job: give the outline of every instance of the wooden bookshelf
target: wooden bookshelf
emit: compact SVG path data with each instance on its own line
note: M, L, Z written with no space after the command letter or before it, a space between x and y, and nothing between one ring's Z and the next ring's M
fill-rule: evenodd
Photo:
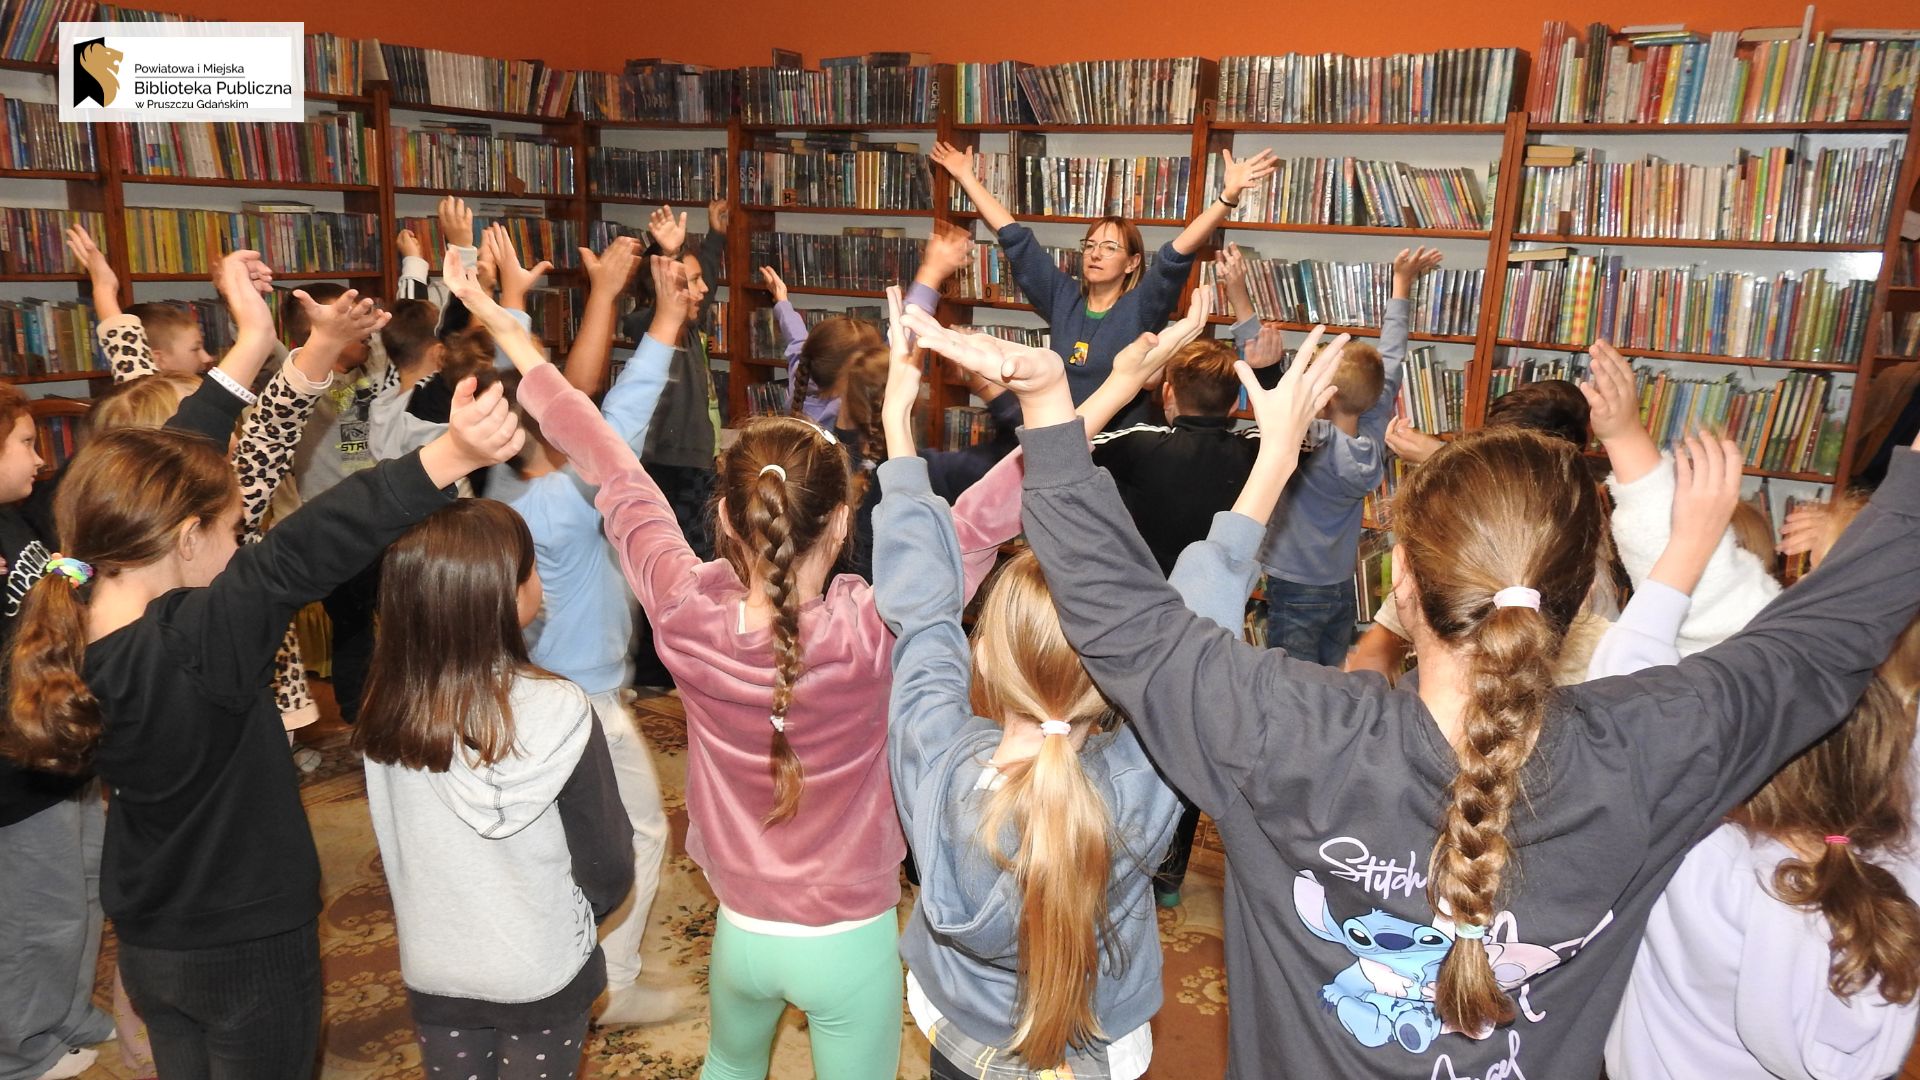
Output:
M1726 356L1698 353L1655 350L1617 346L1616 350L1624 357L1663 360L1700 364L1842 373L1851 373L1857 369L1854 362L1830 362ZM1561 343L1551 343L1501 338L1495 341L1496 347L1570 353L1586 353L1586 346Z
M1791 251L1837 253L1878 253L1882 249L1877 245L1725 239L1656 238L1628 236L1601 236L1514 232L1510 238L1515 241L1570 245L1599 246L1639 246L1669 248L1699 248L1766 251Z
M201 177L129 173L118 173L119 183L126 184L187 187L223 187L273 191L277 190L315 192L355 192L372 193L380 190L379 184L367 184L251 179L233 179L221 177Z

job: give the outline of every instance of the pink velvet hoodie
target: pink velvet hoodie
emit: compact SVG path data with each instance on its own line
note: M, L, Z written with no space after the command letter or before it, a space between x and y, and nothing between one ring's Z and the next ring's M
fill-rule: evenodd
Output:
M815 926L870 917L898 905L899 864L905 853L885 752L893 638L876 613L869 584L844 574L801 608L800 639L805 671L796 685L785 731L806 772L804 792L795 817L772 827L761 824L775 802L770 760L773 659L770 630L737 631L746 588L725 561L702 562L692 552L659 488L587 396L570 386L553 365L541 365L523 379L518 399L586 482L599 487L596 502L626 578L654 627L656 649L680 689L688 724L688 849L727 908L750 917ZM960 498L954 512L970 597L994 565L998 547L1020 533L1021 455L1006 458Z

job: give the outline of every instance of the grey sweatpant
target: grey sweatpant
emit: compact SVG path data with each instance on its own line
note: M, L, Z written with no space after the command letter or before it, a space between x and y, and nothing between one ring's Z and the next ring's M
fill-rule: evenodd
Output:
M62 801L18 823L0 827L0 961L0 1080L34 1080L72 1048L101 1042L113 1037L113 1019L91 1003L103 921L99 900L99 876L105 812L97 786L89 785L77 798Z

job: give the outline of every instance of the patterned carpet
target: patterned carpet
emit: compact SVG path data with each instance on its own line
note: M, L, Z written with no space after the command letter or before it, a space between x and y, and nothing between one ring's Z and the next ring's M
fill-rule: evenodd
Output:
M301 735L324 753L324 763L303 783L303 794L322 859L325 906L320 929L326 983L325 1080L386 1080L419 1076L418 1056L399 972L391 906L366 810L362 773L339 724L324 722ZM653 746L674 833L644 948L645 983L682 988L690 1007L680 1022L649 1027L595 1030L587 1042L582 1078L697 1078L707 1037L706 980L716 901L685 851L685 726L677 697L643 698L637 705L641 726ZM1223 1073L1227 1006L1222 946L1218 855L1201 849L1181 909L1160 912L1165 961L1166 1004L1153 1023L1157 1066L1148 1077L1200 1080ZM802 1015L790 1009L776 1040L772 1078L812 1077ZM918 1079L927 1076L927 1046L909 1018L906 1023L899 1077ZM113 1044L107 1044L87 1080L125 1080L141 1075L121 1062ZM102 951L100 998L109 1003L114 946L110 933ZM911 907L910 896L899 912L904 920Z

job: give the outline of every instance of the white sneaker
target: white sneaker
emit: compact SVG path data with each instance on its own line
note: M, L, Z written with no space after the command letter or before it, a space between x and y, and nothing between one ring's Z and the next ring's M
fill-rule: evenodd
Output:
M98 1052L90 1048L75 1047L69 1049L67 1053L57 1060L53 1067L40 1075L39 1080L66 1080L79 1076L96 1063Z
M662 1023L678 1016L682 1008L682 1003L678 994L671 990L648 987L634 984L613 992L609 995L608 1004L596 1018L596 1023L601 1026L618 1026Z
M303 773L313 773L324 761L324 754L318 750L304 745L297 745L292 752L292 757L297 767Z

